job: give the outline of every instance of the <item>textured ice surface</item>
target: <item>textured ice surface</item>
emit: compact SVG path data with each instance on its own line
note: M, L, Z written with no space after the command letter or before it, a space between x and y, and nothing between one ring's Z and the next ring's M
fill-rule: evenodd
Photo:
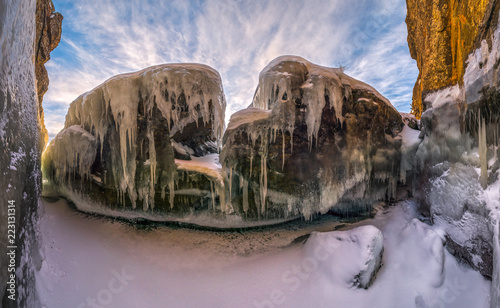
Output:
M483 40L480 47L471 53L468 58L466 70L464 74L464 86L468 103L476 102L482 95L480 92L485 85L489 85L498 88L498 77L500 70L498 64L500 60L500 28L497 27L491 39L491 47L486 40Z
M499 151L499 131L498 119L500 115L498 114L489 114L489 118L497 118L496 128L493 131L490 124L489 130L486 130L484 119L478 119L479 129L479 152L481 168L481 183L485 191L486 203L491 211L490 216L490 227L493 234L492 244L493 248L493 268L491 296L491 307L500 307L500 237L499 233L500 217L500 188L499 171L493 172L493 170L498 169L499 159L498 155ZM485 94L482 90L487 86L494 88L498 91L499 85L498 79L500 71L499 65L500 57L500 29L498 26L490 41L483 40L480 47L470 54L464 76L464 84L466 91L466 98L469 103L475 102L481 99ZM487 157L488 151L486 141L487 138L491 140L491 138L496 139L493 143L493 157ZM496 175L496 182L486 186L487 182L488 172L491 178ZM496 136L494 132L496 130Z
M49 176L59 182L64 183L64 182L71 183L71 179L77 174L82 177L90 178L91 174L91 167L95 159L97 148L97 141L95 137L85 130L79 125L74 125L65 129L56 136L56 141L49 144L44 160L47 160L51 166L45 166L48 172L54 172Z
M401 134L402 141L401 150L401 164L400 177L399 181L402 183L405 183L407 179L407 172L414 172L416 167L416 152L419 146L422 141L419 137L420 131L411 128L407 125L405 125Z

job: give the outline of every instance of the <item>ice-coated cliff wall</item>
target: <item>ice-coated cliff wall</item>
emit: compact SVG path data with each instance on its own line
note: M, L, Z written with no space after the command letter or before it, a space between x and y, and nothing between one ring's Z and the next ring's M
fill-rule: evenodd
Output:
M48 12L41 13L42 8L50 8L49 17L53 11L53 3L49 0L0 0L0 7L0 166L0 235L0 307L39 307L34 278L34 270L42 264L38 249L39 239L37 233L38 224L39 196L41 192L41 182L40 161L42 146L40 142L40 131L43 126L41 109L37 97L44 93L37 93L36 64L36 48L47 34L47 27L36 30L38 23L43 22L39 17ZM15 273L8 271L11 260L7 253L12 251L8 246L15 246ZM10 290L10 284L6 286L11 274L15 274L15 300L8 298L13 294ZM60 32L60 22L53 25L52 32ZM8 237L8 230L15 230L15 238ZM57 43L53 42L51 50L45 50L45 58ZM47 86L48 80L42 81Z

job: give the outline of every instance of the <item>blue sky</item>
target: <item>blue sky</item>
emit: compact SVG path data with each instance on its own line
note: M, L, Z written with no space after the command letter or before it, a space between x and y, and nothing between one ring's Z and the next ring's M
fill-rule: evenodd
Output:
M51 60L46 64L50 80L49 90L44 98L45 120L51 139L62 129L69 104L81 94L92 89L110 77L118 74L139 70L149 66L165 63L193 62L206 64L216 69L221 75L227 102L226 119L234 112L247 107L251 102L258 80L259 73L270 61L279 56L288 54L301 56L317 64L332 67L345 66L347 74L371 85L388 98L398 110L406 112L410 110L412 89L418 73L415 61L410 58L407 42L407 33L405 21L406 7L405 0L197 0L53 0L56 10L64 15L61 44L51 53Z

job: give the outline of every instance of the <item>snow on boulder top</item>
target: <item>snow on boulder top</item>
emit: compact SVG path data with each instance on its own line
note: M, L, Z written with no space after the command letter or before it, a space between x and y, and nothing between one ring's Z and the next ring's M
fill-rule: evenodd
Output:
M175 162L179 170L193 171L205 174L205 175L214 179L222 186L224 185L224 180L220 172L221 166L218 162L218 154L209 154L203 157L193 157L190 161L176 159Z
M344 99L349 99L353 90L360 90L368 93L377 98L395 111L397 111L388 100L372 87L343 73L343 68L330 68L314 64L299 56L281 56L270 62L262 71L259 76L259 83L253 99L252 106L265 110L270 110L276 107L283 109L294 107L295 102L298 97L307 107L306 123L310 140L317 137L323 110L326 105L334 108L335 118L340 122L344 121L342 110ZM293 112L284 110L285 116L294 117Z
M174 126L170 130L183 130L175 125L186 117L195 122L200 118L206 123L212 121L213 131L218 140L222 137L226 104L220 75L217 71L207 65L186 63L188 64L167 64L154 66L135 72L122 74L112 77L92 90L83 94L71 103L66 119L65 127L77 124L95 129L98 136L104 128L102 121L110 108L118 127L134 136L134 127L140 100L150 109L154 103L168 121L173 120Z
M231 116L229 126L228 124L227 130L232 130L237 128L242 125L255 122L259 120L266 119L270 116L270 111L264 110L257 108L251 107L246 109L238 111Z
M330 68L312 63L302 57L290 55L284 55L272 60L261 72L259 76L259 87L255 94L253 102L253 107L259 107L263 109L267 109L261 101L269 89L260 86L271 78L275 81L278 86L288 86L293 77L307 77L301 84L301 88L305 89L320 86L315 78L320 77L326 79L326 81L340 81L340 85L349 86L353 89L358 89L370 92L384 102L396 110L392 105L389 100L382 95L375 89L371 86L363 82L344 74L343 68ZM286 93L281 87L280 94ZM281 96L277 95L278 99Z

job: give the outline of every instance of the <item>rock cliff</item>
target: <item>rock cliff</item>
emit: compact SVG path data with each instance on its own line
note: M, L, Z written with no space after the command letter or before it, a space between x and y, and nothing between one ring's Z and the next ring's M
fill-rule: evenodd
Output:
M463 83L463 77L465 72L466 60L473 49L478 47L482 36L486 36L489 30L497 23L498 7L498 1L488 0L468 0L464 1L452 0L442 1L428 0L424 1L416 0L407 0L407 16L406 21L408 29L408 41L411 55L416 61L420 72L414 88L412 107L413 113L419 118L427 108L424 104L423 97L431 91L438 90L447 86Z
M0 206L0 284L0 307L39 307L34 276L35 269L41 265L41 258L38 249L39 240L37 232L38 224L39 198L41 191L40 157L43 144L43 114L41 107L41 99L47 88L48 80L42 64L48 60L50 51L56 46L60 32L60 22L61 16L56 14L51 18L54 7L50 0L35 1L31 0L0 0L0 150L0 184L2 200ZM15 288L10 288L8 266L12 262L7 253L7 246L15 246ZM11 230L15 228L15 238L7 237L7 229ZM49 20L59 20L59 22L52 21L48 28ZM13 295L14 300L8 297Z
M60 13L56 12L52 1L42 0L36 0L36 10L35 23L36 27L35 46L34 54L35 58L35 63L36 85L39 108L39 113L38 120L40 127L40 146L43 150L48 140L48 133L44 123L44 113L42 104L44 94L48 91L49 80L47 71L45 67L45 63L50 60L50 52L56 48L60 42L62 30L62 23L63 17Z
M500 80L500 36L499 21L500 1L412 1L408 0L408 40L412 57L417 60L420 74L414 89L413 112L421 116L422 140L417 152L417 180L415 195L422 205L422 211L427 212L433 222L442 226L447 231L447 247L452 253L478 270L485 276L493 279L491 308L500 306L500 264L494 261L500 258L498 231L500 218L499 142L500 130Z

